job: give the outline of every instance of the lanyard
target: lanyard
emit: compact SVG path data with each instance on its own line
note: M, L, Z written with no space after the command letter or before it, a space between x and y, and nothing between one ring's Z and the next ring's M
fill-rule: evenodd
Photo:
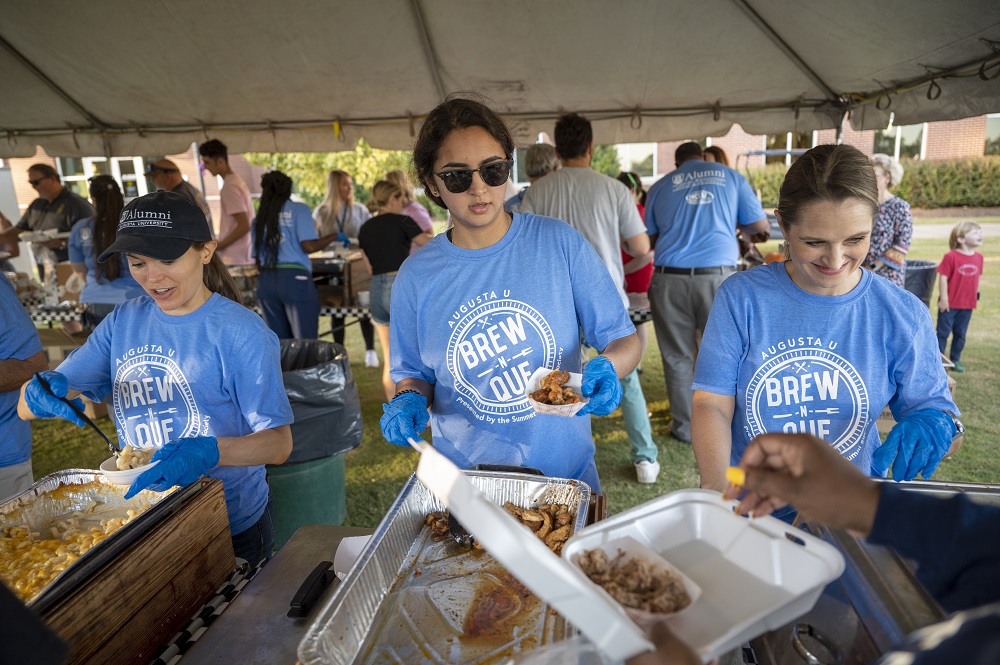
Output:
M338 226L338 230L340 233L344 233L344 227L347 220L351 211L350 211L345 204L342 208L342 213L337 217L336 221Z

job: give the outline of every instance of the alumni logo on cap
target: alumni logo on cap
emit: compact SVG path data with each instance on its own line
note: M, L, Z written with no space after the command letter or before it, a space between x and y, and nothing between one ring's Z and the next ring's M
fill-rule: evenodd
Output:
M171 228L172 226L170 211L162 212L158 212L147 210L126 209L122 211L119 223L119 231L126 228L131 228L152 226L164 228Z

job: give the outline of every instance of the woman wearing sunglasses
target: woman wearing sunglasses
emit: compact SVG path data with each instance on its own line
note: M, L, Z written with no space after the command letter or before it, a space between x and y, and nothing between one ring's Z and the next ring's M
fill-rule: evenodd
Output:
M370 314L383 351L383 370L382 381L387 401L393 397L395 385L390 376L389 366L390 360L390 301L393 284L398 270L409 254L411 245L422 246L430 240L432 235L422 230L415 220L401 213L405 204L405 193L398 185L386 180L380 180L373 187L369 204L376 216L369 219L361 226L358 236L358 241L372 276L370 291Z
M393 351L391 375L396 382L396 396L385 406L381 424L386 440L405 447L408 438L418 438L430 422L434 446L463 469L482 463L533 466L549 476L580 479L600 491L589 417L566 418L536 413L526 398L527 379L537 368L581 372L581 331L588 344L604 351L583 368L582 394L590 400L577 415L608 415L621 400L620 377L633 370L639 359L639 341L608 271L588 242L565 222L526 213L509 214L503 210L505 186L511 171L514 145L511 133L499 116L480 102L453 98L434 109L422 125L413 152L416 171L432 201L449 211L454 226L408 259L399 270L393 289L390 334Z

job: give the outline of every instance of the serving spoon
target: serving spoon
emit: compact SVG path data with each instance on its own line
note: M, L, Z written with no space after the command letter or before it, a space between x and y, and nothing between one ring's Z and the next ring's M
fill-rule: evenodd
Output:
M112 454L116 457L120 454L121 450L93 421L88 415L75 404L72 400L56 395L53 391L47 379L40 373L36 373L35 376L38 380L41 386L53 397L68 405L76 415L101 436L107 444Z

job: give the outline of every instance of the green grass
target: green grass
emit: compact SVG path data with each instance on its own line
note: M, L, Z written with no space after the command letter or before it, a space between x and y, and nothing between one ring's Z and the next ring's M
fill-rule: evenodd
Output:
M954 458L944 461L933 479L1000 484L1000 352L993 332L1000 329L1000 238L987 237L981 251L986 256L985 273L981 281L982 302L973 316L963 360L969 372L957 375L957 399L967 431L963 448ZM660 360L650 322L650 343L644 358L641 380L651 413L653 436L660 452L661 474L656 485L637 485L620 412L605 418L595 418L593 425L597 464L611 512L618 512L676 489L697 486L698 476L691 447L668 436L669 414ZM361 399L364 422L363 444L346 456L347 525L373 527L378 523L416 466L416 453L384 442L378 424L383 398L379 370L363 367L363 343L357 325L349 325L346 342ZM96 434L61 421L34 421L33 465L36 478L64 468L96 468L107 456L106 446ZM946 239L916 240L910 252L910 258L939 261L947 249ZM98 420L105 432L114 433L109 419ZM762 251L772 251L769 243ZM329 324L323 321L321 331Z
M980 224L996 223L1000 222L1000 216L970 216L966 217L962 216L952 217L932 217L914 216L913 221L914 225L949 225L953 226L961 221L968 219L973 220Z

